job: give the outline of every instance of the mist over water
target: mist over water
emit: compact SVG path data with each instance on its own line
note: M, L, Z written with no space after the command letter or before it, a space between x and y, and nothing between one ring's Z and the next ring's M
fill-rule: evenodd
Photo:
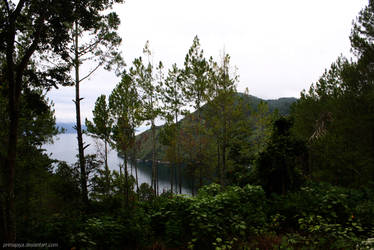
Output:
M60 134L54 137L54 144L45 144L43 147L47 152L50 158L66 162L69 164L74 164L78 159L78 148L76 134L74 133L67 133L63 134ZM104 145L101 141L85 135L83 135L83 139L86 145L89 144L85 151L85 155L92 154L96 154L100 160L104 160ZM170 167L166 165L159 165L158 175L159 177L159 192L170 190ZM143 183L147 183L151 186L151 175L152 173L151 164L143 164L137 163L139 186ZM119 157L116 150L110 149L108 156L108 164L110 169L113 170L119 171L120 164L123 164L123 159ZM183 175L182 182L182 194L191 194L190 181ZM135 176L135 170L129 162L128 167L129 174ZM177 183L176 179L173 183Z

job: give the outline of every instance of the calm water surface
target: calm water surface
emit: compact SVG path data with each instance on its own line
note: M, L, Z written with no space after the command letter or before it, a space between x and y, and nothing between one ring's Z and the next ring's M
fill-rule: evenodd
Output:
M47 151L51 158L66 162L73 165L77 160L78 148L76 134L69 133L65 134L60 134L54 138L54 144L46 144L43 146ZM102 142L100 141L84 135L83 138L86 144L91 144L85 151L85 154L96 154L100 157L103 157L104 147ZM162 192L170 189L170 167L163 165L159 165L159 191ZM139 186L142 183L146 183L151 184L151 165L139 164L138 162L138 174ZM118 156L116 150L110 149L108 157L108 164L110 169L119 171L119 165L123 163L123 159ZM187 194L191 194L191 188L189 187L190 181L184 176L182 180L182 193ZM128 170L135 178L135 169L128 163Z

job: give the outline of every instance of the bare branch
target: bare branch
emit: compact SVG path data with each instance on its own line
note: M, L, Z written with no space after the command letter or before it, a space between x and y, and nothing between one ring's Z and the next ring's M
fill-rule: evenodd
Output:
M21 47L23 48L21 49L25 49L25 48L20 42L16 41L15 40L16 44L17 44Z
M84 77L80 79L79 83L91 76L103 63L101 61L96 67L85 76Z
M90 52L90 50L99 44L104 39L100 39L95 42L91 44L79 52L79 55L82 56Z

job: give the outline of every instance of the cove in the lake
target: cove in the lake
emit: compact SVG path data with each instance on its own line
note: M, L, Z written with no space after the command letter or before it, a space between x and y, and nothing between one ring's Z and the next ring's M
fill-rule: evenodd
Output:
M72 164L76 162L78 152L76 134L70 133L63 134L60 134L54 137L54 144L46 144L43 146L52 159L54 159L67 162L68 164ZM159 182L159 192L161 193L170 189L170 166L163 164L159 164L158 170ZM137 163L139 186L143 183L151 184L151 174L152 172L150 164ZM103 151L101 150L103 146L99 140L83 135L85 143L89 145L85 152L87 154L96 154L100 157ZM119 165L123 163L123 159L118 156L117 151L110 149L108 156L108 164L110 169L119 171ZM184 174L182 174L182 194L191 194L190 179ZM128 167L129 174L135 175L135 170L129 162ZM175 178L174 185L175 193L176 191L176 186L179 185L177 178Z

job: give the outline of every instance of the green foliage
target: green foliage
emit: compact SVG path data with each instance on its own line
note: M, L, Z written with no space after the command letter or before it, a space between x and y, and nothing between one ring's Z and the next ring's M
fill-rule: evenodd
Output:
M374 18L374 10L373 3L371 0L369 5L362 10L354 23L350 38L353 52L358 57L353 60L349 60L343 57L339 57L315 84L311 86L308 92L302 91L300 100L295 104L292 114L295 118L294 134L298 137L309 141L309 164L310 176L315 180L321 180L345 186L357 187L368 184L374 177L374 126L373 119L374 87L372 62L373 64L373 47L372 42L374 35L372 25Z
M266 146L267 143L269 142L272 130L272 124L275 119L275 115L269 111L269 107L267 103L262 101L258 104L258 105L256 110L252 114L254 122L254 127L253 138L253 142L255 149L255 150L258 154L264 150Z
M213 89L212 82L209 81L209 65L207 60L205 59L203 51L200 46L200 42L199 37L195 36L193 43L188 52L185 58L184 66L183 79L186 83L186 85L183 89L183 93L187 98L188 101L191 102L193 107L199 112L201 107L205 102L210 100L210 95Z
M110 136L112 130L113 120L111 116L110 118L110 111L106 101L106 97L105 95L101 95L96 99L94 110L92 111L93 115L93 122L90 121L86 119L86 124L87 130L91 135L96 136L102 140L109 142Z
M138 192L137 192L139 199L139 201L151 201L154 197L154 191L151 186L147 183L142 183L139 188Z
M296 190L302 183L302 172L305 168L306 162L306 148L304 142L293 138L290 134L290 130L292 126L292 121L288 120L285 118L280 118L274 122L272 135L265 151L260 154L257 162L256 169L257 175L261 184L264 188L267 194L275 193L284 194L290 190Z
M108 216L104 216L99 218L89 218L82 226L82 232L79 232L71 236L71 242L76 246L88 248L103 249L107 249L120 245L124 243L123 239L124 239L125 226L117 220Z
M321 183L310 183L296 192L290 193L286 196L280 197L276 197L271 204L272 212L276 216L271 218L272 229L278 232L289 232L291 228L297 232L287 233L284 237L288 246L310 246L316 248L327 248L332 249L353 248L360 244L364 239L372 237L373 233L373 217L367 218L368 214L360 214L361 208L371 203L364 191L355 190L343 188ZM366 210L369 213L373 213Z
M115 147L120 151L127 151L132 144L134 139L135 128L139 125L141 121L139 116L141 111L140 102L138 92L135 84L131 76L125 73L124 73L122 77L121 81L112 92L109 98L109 105L110 111L115 123L113 135L113 139L116 143Z
M158 232L157 237L163 239L166 244L171 247L182 246L188 244L189 247L200 249L211 249L217 247L233 247L238 240L251 235L256 235L266 220L265 207L265 195L262 188L249 185L243 188L235 187L227 187L226 191L218 192L221 188L218 184L213 184L199 189L199 194L193 198L186 198L179 196L168 200L162 203L152 217L153 228Z

